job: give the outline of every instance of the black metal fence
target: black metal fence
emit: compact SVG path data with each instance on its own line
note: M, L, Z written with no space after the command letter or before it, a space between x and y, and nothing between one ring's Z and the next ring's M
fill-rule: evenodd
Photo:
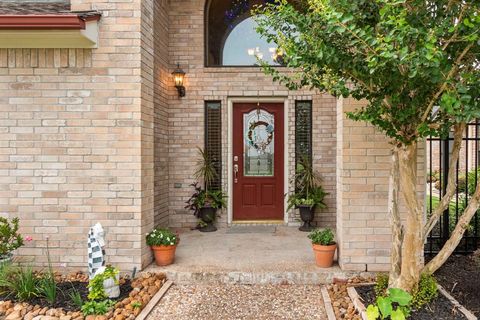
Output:
M430 234L425 245L425 254L432 254L437 253L450 236L459 218L462 214L475 190L477 183L480 178L480 119L468 125L465 133L455 176L457 183L456 192L447 210L444 212L439 221ZM453 136L448 139L430 138L427 142L427 195L426 199L427 203L427 217L429 217L445 193L448 179L449 163L451 153L453 145ZM472 220L455 252L463 254L471 253L480 247L480 209Z

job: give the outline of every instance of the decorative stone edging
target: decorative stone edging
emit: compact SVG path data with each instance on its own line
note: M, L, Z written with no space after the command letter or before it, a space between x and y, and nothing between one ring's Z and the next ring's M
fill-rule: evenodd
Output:
M132 280L132 289L128 296L116 302L114 309L110 311L105 315L90 315L85 317L80 311L66 311L61 308L56 308L42 307L39 305L32 305L24 302L0 301L0 319L7 320L105 320L109 319L114 320L123 320L144 319L172 284L172 282L167 280L165 274L161 273L154 274L150 273L144 273ZM81 280L86 276L82 274L74 276L67 279ZM138 318L146 309L150 309L142 318ZM134 308L137 303L141 304L141 308Z
M349 296L353 303L357 311L361 316L363 320L367 320L366 312L366 308L356 290L355 287L372 285L374 283L365 284L354 286L348 287L347 291ZM439 292L445 296L468 320L477 320L479 319L475 316L468 310L463 306L445 290L442 286L438 285Z
M336 317L333 308L330 296L326 287L322 285L321 290L322 296L326 312L328 320L336 320Z

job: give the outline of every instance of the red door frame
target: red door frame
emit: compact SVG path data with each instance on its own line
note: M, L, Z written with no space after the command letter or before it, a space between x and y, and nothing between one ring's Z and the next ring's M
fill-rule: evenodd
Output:
M233 185L232 214L233 221L240 221L271 220L273 221L284 220L284 188L285 184L284 177L284 165L285 161L284 146L284 123L285 119L284 112L284 103L261 103L260 107L275 115L274 148L274 173L273 177L246 177L243 175L244 169L243 151L244 143L243 114L249 112L258 108L257 103L233 103L233 160L232 167L238 165L237 179L233 171L232 182ZM249 187L252 193L249 196L249 200L245 201L245 186ZM235 162L235 156L239 158Z

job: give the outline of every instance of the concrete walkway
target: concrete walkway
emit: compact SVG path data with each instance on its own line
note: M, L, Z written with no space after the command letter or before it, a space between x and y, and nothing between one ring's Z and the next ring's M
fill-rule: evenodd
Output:
M270 284L311 284L331 283L334 277L345 279L355 274L344 272L337 266L326 269L319 268L315 264L311 245L306 233L298 231L297 228L292 228L277 226L270 230L266 228L250 229L246 228L244 233L240 228L237 233L232 233L232 229L222 229L212 233L203 233L189 230L180 233L181 240L177 250L175 263L167 267L159 267L152 265L145 271L158 272L165 272L168 278L177 284L206 283Z
M321 296L320 286L298 286L282 285L277 286L269 285L227 285L223 284L211 285L173 285L152 312L147 319L152 320L195 320L241 320L302 320L327 319Z

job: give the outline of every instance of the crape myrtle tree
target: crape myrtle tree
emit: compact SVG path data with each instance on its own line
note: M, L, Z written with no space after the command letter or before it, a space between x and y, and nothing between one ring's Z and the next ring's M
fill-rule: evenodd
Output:
M455 173L463 135L468 122L480 117L480 64L480 1L452 0L302 0L295 1L277 0L277 4L267 4L257 9L258 33L278 45L285 65L292 68L286 70L263 65L264 70L292 90L304 87L326 91L333 95L365 100L365 106L347 114L349 118L369 123L386 134L390 142L392 153L388 212L391 220L392 232L391 265L389 285L409 291L414 289L422 273L433 273L445 262L459 243L472 218L479 207L480 189L478 185L450 238L436 256L425 266L423 260L424 242L455 194L456 184ZM453 151L451 155L449 180L445 195L431 217L426 218L424 212L424 200L419 198L417 192L417 147L429 135L447 137L451 132L454 136ZM402 220L399 211L399 194L405 199L406 215Z

